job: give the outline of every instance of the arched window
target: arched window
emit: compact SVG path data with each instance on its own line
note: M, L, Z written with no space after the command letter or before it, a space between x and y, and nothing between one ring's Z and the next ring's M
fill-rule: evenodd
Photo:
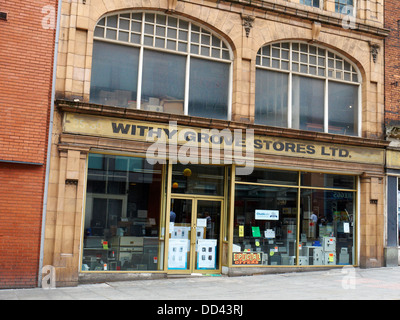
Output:
M94 103L154 111L222 119L229 119L231 107L231 75L232 55L231 50L225 41L209 30L186 20L161 13L145 12L126 12L107 16L99 21L94 32L94 40L90 100Z
M361 103L360 99L361 85L361 77L359 71L353 64L334 52L312 44L296 42L282 42L264 46L258 51L256 61L257 68L256 75L255 122L259 124L331 133L360 136L361 132Z

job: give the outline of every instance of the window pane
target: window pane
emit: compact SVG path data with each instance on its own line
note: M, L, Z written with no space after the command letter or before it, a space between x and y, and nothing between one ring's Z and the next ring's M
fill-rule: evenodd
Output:
M189 115L212 118L223 119L227 119L228 111L229 79L230 79L229 72L229 64L201 59L191 57L190 73L189 106Z
M355 192L344 192L317 190L302 190L300 207L301 209L300 242L299 249L300 258L307 259L309 265L352 265L354 262L354 224L355 202Z
M288 74L265 70L257 69L256 74L255 121L256 124L260 124L283 127L287 127L287 115L288 93Z
M245 182L249 182L269 184L286 185L298 185L298 171L292 171L274 170L268 169L254 168L252 174L248 175L242 175L240 176L236 175L236 181Z
M190 165L184 165L178 164L173 166L172 179L172 193L193 194L211 195L224 196L224 178L225 168L222 166Z
M329 95L328 99L329 107L329 133L336 133L350 135L357 135L358 131L358 124L357 126L358 119L357 115L358 111L358 86L330 81L328 87Z
M323 126L324 122L324 80L314 79L312 78L293 75L292 88L292 124L293 128L307 130L324 132Z
M145 50L143 60L142 104L141 108L150 111L163 111L171 113L178 113L183 114L184 85L185 85L185 67L186 61L185 57L177 55L149 50Z
M150 166L145 159L105 155L89 154L89 160L85 219L84 223L85 233L82 262L82 270L89 271L155 270L163 270L161 255L162 251L159 231L161 223L160 211L161 203L162 169L161 165ZM106 189L101 187L110 186Z
M321 0L300 0L300 3L303 4L304 4L315 7L319 7L319 1Z
M238 252L261 253L259 264L268 265L292 265L296 264L295 258L296 254L297 213L298 211L297 200L298 188L265 187L237 184L235 188L235 195L233 253Z
M322 187L329 188L354 189L355 189L355 176L345 175L327 174L321 173L301 172L301 185L304 186Z
M119 106L123 106L127 107L133 104L136 99L139 49L97 41L94 41L93 57L92 68L91 85L90 102L107 105Z

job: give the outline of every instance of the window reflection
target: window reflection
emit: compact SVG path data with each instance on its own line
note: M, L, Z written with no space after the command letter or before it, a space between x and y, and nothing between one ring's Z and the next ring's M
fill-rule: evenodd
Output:
M288 97L288 74L265 70L257 69L256 72L255 119L255 123L273 126L287 127Z
M355 263L354 241L355 211L355 176L302 172L300 186L297 179L299 172L293 172L280 170L260 169L256 168L252 175L240 180L236 179L235 192L233 252L233 265L247 263L261 265L351 265ZM259 260L248 261L239 259L247 254L251 257L251 253L255 253ZM286 184L292 187L281 187ZM321 188L317 190L312 187Z
M354 232L354 215L355 209L354 196L354 192L313 190L303 190L301 194L301 223L300 255L308 259L310 265L349 265L354 263L354 240L353 236Z
M203 59L191 58L190 77L189 102L189 115L204 117L211 117L219 119L227 119L228 107L229 83L229 72L230 64L213 61L208 61Z
M133 76L138 72L139 48L128 47L120 45L97 41L94 41L93 48L92 73L91 82L90 101L98 104L118 106L129 107L136 104L137 86L137 77Z
M178 164L173 166L172 179L172 193L193 194L224 196L224 186L225 168L222 166L190 165L182 165Z
M143 61L143 76L141 100L142 109L150 111L164 111L169 113L184 114L184 98L186 61L185 57L166 53L149 50L145 50Z
M93 271L146 270L158 270L162 269L161 257L162 253L162 244L160 232L161 218L161 201L162 165L149 165L145 159L96 154L89 154L86 201L85 202L86 208L84 226L85 232L82 265L82 271Z
M324 132L324 80L310 78L293 75L292 91L292 122L293 128L313 131Z
M95 38L93 56L90 101L94 103L131 108L138 108L148 111L172 113L219 119L228 119L229 111L230 95L229 86L231 79L230 73L231 63L230 50L224 41L215 34L188 21L167 15L142 12L108 15L99 21L94 32Z
M268 265L286 265L295 264L296 248L297 218L297 188L266 187L249 185L236 185L235 190L235 208L234 229L233 252L254 252L262 254L262 259L259 264Z

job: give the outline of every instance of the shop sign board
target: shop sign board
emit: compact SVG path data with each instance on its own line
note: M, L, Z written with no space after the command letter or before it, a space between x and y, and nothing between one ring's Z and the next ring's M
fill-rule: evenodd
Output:
M207 148L216 149L220 151L233 150L234 152L252 149L252 153L245 152L255 158L258 154L297 157L318 160L332 160L349 162L384 165L385 153L384 148L376 148L318 142L307 140L299 140L259 135L249 134L251 130L227 129L219 130L211 128L202 128L183 126L178 126L175 121L168 124L134 120L73 113L66 112L64 116L63 127L63 132L68 133L139 141L153 143L165 143L172 150L177 147L189 149L197 146L199 151ZM207 156L212 154L208 150Z

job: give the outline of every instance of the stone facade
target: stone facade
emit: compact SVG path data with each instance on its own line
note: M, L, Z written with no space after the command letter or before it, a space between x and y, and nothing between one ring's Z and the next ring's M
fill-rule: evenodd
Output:
M383 1L359 0L355 19L347 17L335 12L335 4L333 0L326 1L321 9L300 4L299 0L283 1L231 1L113 0L76 0L63 2L57 71L56 95L59 100L54 127L50 180L45 242L45 264L56 266L57 273L57 285L76 285L79 280L80 245L82 233L82 215L84 210L86 159L87 154L92 148L132 153L144 153L147 144L100 137L68 134L63 132L62 117L65 112L72 112L165 123L172 120L198 127L210 127L253 128L260 134L311 141L334 143L383 150L387 144L384 140L384 58L383 53L384 39L388 32L383 26ZM232 121L217 121L186 116L175 116L122 108L90 105L89 100L94 27L104 14L124 10L151 10L181 16L210 28L227 40L233 50ZM362 137L352 137L254 125L255 96L255 64L257 51L265 44L284 40L299 40L317 44L334 50L351 60L359 68L362 78ZM363 267L377 267L383 265L384 238L384 207L385 191L384 164L337 163L330 161L304 159L280 156L260 156L256 159L259 164L339 172L350 172L359 176L359 220L357 224L359 265Z

